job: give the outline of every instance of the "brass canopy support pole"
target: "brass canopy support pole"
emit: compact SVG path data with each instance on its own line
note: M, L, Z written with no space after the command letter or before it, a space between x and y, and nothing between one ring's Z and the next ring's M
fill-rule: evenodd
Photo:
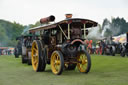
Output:
M70 39L70 24L68 24L68 39Z
M67 40L68 38L68 37L64 32L60 25L58 25L63 34L66 38Z
M84 39L86 39L86 24L84 24Z

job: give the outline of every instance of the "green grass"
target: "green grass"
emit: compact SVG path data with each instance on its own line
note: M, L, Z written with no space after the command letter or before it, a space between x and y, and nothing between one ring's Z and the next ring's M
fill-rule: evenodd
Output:
M123 58L119 56L107 56L95 55L91 55L92 63L91 71L87 74L80 73L77 69L72 71L63 71L62 75L58 76L53 74L49 65L48 64L45 72L34 72L32 66L28 66L27 64L21 64L21 58L14 58L14 56L0 56L0 85L128 85L128 59L127 57Z

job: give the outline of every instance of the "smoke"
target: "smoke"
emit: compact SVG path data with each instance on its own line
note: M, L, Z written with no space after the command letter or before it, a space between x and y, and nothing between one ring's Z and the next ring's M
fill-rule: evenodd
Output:
M105 38L106 37L113 36L117 36L120 32L121 30L119 25L117 23L116 25L111 23L108 21L109 22L105 22L105 23L102 27L102 29L99 24L97 27L88 28L89 32L88 36L86 37L89 39L93 39L100 40Z
M29 26L25 26L25 27L22 33L21 34L23 35L28 34L28 31L30 27Z
M111 27L110 23L106 23L102 29L103 29L101 35L104 36L107 29L110 29Z
M94 39L98 40L103 39L103 36L102 36L100 31L101 29L99 25L96 27L88 28L89 32L89 33L87 37L89 39Z
M118 35L121 30L120 31L120 26L119 25L115 25L109 22L105 23L105 24L102 28L102 34L101 35L105 37L111 36L115 36Z

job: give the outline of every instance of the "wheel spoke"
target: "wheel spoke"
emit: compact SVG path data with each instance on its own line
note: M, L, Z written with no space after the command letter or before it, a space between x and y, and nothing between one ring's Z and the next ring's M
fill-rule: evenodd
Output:
M60 65L57 65L57 71L59 71Z
M85 59L83 59L82 62L83 65L87 63L87 60Z
M36 56L37 55L33 55L34 59Z
M59 56L57 54L56 58L57 56L57 60L59 60Z
M35 48L33 48L34 52L35 52L39 51Z
M37 45L35 43L34 48L37 49Z
M80 63L80 70L82 70L82 65Z
M36 59L34 62L34 65L38 64L37 63Z
M85 71L87 67L86 65L83 65L81 66L83 71Z

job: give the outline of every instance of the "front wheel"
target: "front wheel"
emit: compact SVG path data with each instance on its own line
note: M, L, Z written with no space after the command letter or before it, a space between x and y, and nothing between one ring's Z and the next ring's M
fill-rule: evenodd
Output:
M57 75L60 75L62 73L64 66L64 59L62 53L59 51L54 51L51 56L51 68L53 73Z
M77 59L77 63L78 61L77 66L78 70L83 73L88 73L90 71L91 65L91 58L88 52L86 51L80 51L79 53L78 51Z

